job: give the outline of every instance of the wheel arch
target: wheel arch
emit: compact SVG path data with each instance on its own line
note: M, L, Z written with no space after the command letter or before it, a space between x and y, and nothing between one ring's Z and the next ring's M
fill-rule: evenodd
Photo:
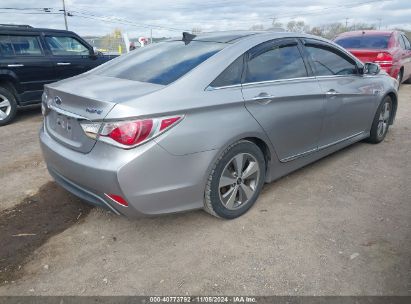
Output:
M271 171L271 165L273 160L276 156L274 149L269 141L258 134L248 134L240 136L231 139L223 146L219 148L208 168L206 172L206 180L211 173L216 162L224 152L227 148L236 143L243 140L252 142L261 150L264 156L266 163L266 182L270 181Z
M0 86L3 86L7 88L12 93L16 100L19 105L20 100L18 92L18 89L19 87L17 79L12 76L8 74L6 74L0 73Z
M390 120L390 124L391 126L394 122L397 110L398 104L398 97L396 93L392 91L389 91L383 98L384 100L387 96L391 98L393 110L392 108L392 114Z

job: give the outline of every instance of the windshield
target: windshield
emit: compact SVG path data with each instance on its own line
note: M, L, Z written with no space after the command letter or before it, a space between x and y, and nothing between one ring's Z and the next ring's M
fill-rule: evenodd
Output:
M348 49L387 49L390 36L388 35L375 35L369 36L363 35L361 36L338 38L334 41L341 46Z
M167 85L178 79L203 62L210 57L224 48L226 44L222 43L193 41L186 45L183 41L172 41L162 43L132 51L128 54L111 61L94 70L92 73L99 75L152 83L156 84Z

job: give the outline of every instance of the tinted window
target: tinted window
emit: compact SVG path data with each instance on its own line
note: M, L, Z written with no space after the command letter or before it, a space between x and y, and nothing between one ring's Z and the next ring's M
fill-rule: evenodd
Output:
M390 37L389 35L384 35L380 36L372 35L373 36L361 35L363 36L350 37L338 38L334 41L341 46L348 49L384 49L388 48L388 45Z
M233 85L239 84L241 83L241 79L243 67L243 56L241 56L238 58L231 64L210 84L213 87L219 87Z
M319 76L332 75L342 75L357 74L357 68L355 62L348 59L344 57L336 50L329 48L321 46L313 46L307 45L306 48L307 51L312 60L314 67L313 67L315 75Z
M248 64L245 82L256 82L303 77L307 76L307 72L301 55L297 46L295 45L287 45L283 46L274 46L251 59Z
M225 47L227 44L221 43L193 41L186 45L183 41L173 41L156 44L152 46L141 48L119 58L112 60L96 69L93 73L101 75L164 85L167 85L181 77L213 55Z
M411 45L409 41L406 36L402 35L403 41L404 39L405 47L406 49L410 49L411 47Z
M0 35L0 55L5 56L10 56L14 55L14 53L12 45L10 40L8 36L2 35Z
M71 37L55 36L49 36L45 38L46 42L52 53L54 55L76 56L89 55L89 51L87 47L77 40Z
M12 44L14 51L15 55L22 56L24 56L41 55L42 53L37 37L33 36L10 36L10 40Z
M398 38L400 46L402 49L403 49L407 48L405 47L405 43L402 37L401 36L400 34L398 37Z

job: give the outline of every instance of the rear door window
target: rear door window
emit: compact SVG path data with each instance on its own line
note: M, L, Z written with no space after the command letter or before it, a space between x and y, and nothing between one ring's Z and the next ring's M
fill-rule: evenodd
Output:
M0 35L0 55L3 56L13 56L14 54L14 52L9 36L5 35Z
M307 76L307 71L305 67L303 59L296 43L288 43L286 44L281 44L270 46L251 56L250 60L248 61L245 79L245 83L269 81L305 77Z
M14 50L15 55L18 56L38 56L43 54L40 46L39 41L37 36L9 36L10 41Z
M405 43L402 37L402 35L399 35L398 38L400 46L402 49L406 49Z
M405 35L402 35L402 37L404 41L406 49L411 49L411 45L409 40L408 39Z
M313 69L316 76L341 75L348 75L357 74L357 67L355 61L350 58L334 48L319 44L313 44L307 43L305 46L307 52L313 66Z

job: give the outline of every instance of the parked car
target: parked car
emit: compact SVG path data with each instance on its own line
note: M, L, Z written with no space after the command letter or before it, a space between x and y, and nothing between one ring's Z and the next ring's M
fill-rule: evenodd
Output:
M42 151L50 173L62 187L91 203L130 217L141 214L152 215L203 208L213 215L228 219L235 218L243 214L255 203L263 185L355 142L365 139L373 143L381 143L394 119L397 107L396 81L372 63L364 64L344 49L329 41L315 36L282 32L223 32L198 35L184 34L183 39L172 40L138 49L81 75L45 86L43 101L44 124L40 133Z
M7 124L15 117L18 108L35 104L40 104L44 85L85 72L113 58L113 56L106 56L94 51L93 47L75 33L69 31L48 29L33 28L29 26L0 25L0 126Z
M361 31L354 31L341 34L334 39L336 43L350 51L354 55L363 62L373 62L378 64L392 77L397 79L398 83L398 88L401 83L405 82L411 78L411 46L410 42L404 33L397 31L386 31L365 30Z

